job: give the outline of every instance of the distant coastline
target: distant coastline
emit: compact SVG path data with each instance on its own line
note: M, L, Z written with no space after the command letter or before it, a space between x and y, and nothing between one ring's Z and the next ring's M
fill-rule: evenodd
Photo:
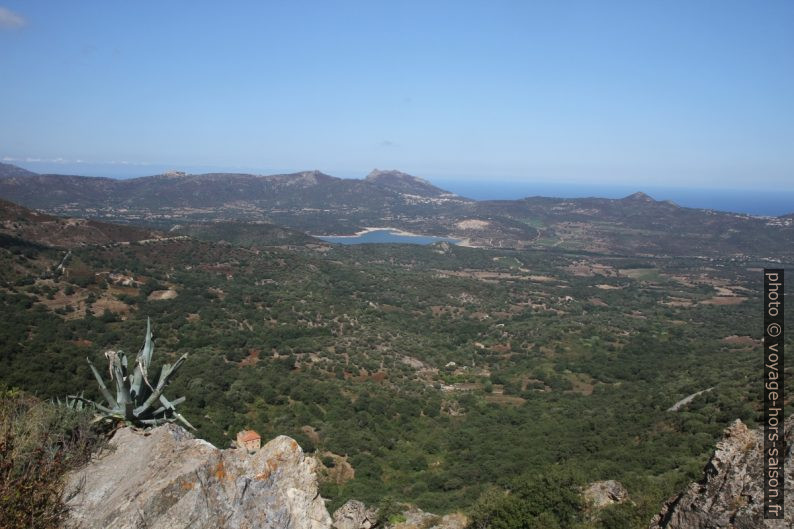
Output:
M518 200L529 197L578 198L591 197L613 199L619 199L639 191L644 192L657 201L669 200L682 207L705 209L766 217L775 217L794 213L794 190L761 188L751 189L717 188L713 189L655 186L642 183L630 184L588 184L561 182L482 181L468 180L430 179L434 185L473 200Z

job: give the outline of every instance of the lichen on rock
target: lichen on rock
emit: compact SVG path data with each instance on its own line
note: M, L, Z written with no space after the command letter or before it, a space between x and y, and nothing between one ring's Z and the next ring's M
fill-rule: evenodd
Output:
M251 455L242 450L222 450L194 437L181 427L169 424L145 432L129 428L120 429L109 442L109 450L98 455L90 464L67 477L66 499L71 511L69 525L83 529L130 529L144 527L151 529L192 528L263 529L331 529L331 519L318 490L314 458L306 457L297 442L286 436L278 436Z

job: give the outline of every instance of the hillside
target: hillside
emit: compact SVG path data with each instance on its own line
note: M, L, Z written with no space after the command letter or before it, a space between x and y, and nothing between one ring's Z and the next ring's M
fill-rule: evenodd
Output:
M420 234L460 239L464 245L487 248L544 249L617 255L733 257L742 261L755 257L794 258L794 220L790 217L768 218L682 207L638 193L622 199L529 197L521 200L474 201L449 193L422 179L397 171L374 170L364 179L341 179L316 171L277 175L261 175L218 173L194 175L176 172L127 180L59 175L39 175L4 164L0 173L0 197L53 214L151 226L165 231L176 225L216 222L248 222L273 224L316 235L349 235L368 227L394 227Z
M12 164L4 163L0 162L0 178L30 177L33 177L37 174Z
M229 221L230 222L222 222L176 225L169 230L169 235L187 235L198 239L228 244L243 247L281 246L290 247L288 246L308 247L313 245L319 247L328 247L327 243L298 231L267 223L255 222L250 223Z
M794 220L781 218L769 219L740 214L680 207L670 201L657 201L643 193L636 193L621 199L586 198L572 199L532 197L517 201L493 201L478 203L480 211L500 215L539 227L542 239L538 240L538 246L554 247L599 253L619 253L652 256L721 256L730 255L742 259L754 256L778 256L791 259L794 242Z
M539 486L540 476L567 475L556 487L578 487L595 480L620 480L634 502L614 514L648 521L662 502L697 477L722 429L737 417L753 425L759 405L756 383L759 320L757 263L739 263L731 259L675 259L469 248L440 244L425 247L400 245L346 246L247 243L243 246L223 243L184 237L117 245L77 245L58 277L46 275L62 261L63 251L42 245L26 251L0 246L0 303L5 318L0 343L0 382L50 398L84 390L94 399L98 392L84 357L102 366L107 348L136 351L147 317L151 317L159 356L191 355L169 390L188 399L180 407L202 437L224 448L239 429L254 428L266 439L288 434L321 460L321 491L332 511L351 497L373 505L390 496L439 514L470 508L492 491ZM716 389L697 398L677 413L666 410L683 397L712 386Z
M15 239L39 245L67 248L78 246L127 242L132 242L163 237L160 232L128 226L75 218L63 218L45 214L25 208L16 204L0 199L0 236L6 240Z

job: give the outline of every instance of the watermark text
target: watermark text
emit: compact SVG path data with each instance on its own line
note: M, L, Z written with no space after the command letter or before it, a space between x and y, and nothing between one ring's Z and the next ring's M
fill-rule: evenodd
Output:
M764 519L783 519L784 491L784 460L785 456L784 435L784 423L785 417L783 408L784 396L784 349L784 273L783 269L764 269L764 276L764 496Z

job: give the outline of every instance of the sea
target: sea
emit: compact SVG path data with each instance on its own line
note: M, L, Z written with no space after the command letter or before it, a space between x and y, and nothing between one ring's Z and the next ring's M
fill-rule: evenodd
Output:
M608 184L602 185L563 183L539 183L508 181L478 181L433 179L432 184L465 197L477 200L509 200L535 196L569 198L597 197L604 198L622 198L639 191L644 192L656 200L670 200L680 206L684 207L708 209L761 216L777 216L794 213L794 190L711 189L683 188L642 185L626 185Z

